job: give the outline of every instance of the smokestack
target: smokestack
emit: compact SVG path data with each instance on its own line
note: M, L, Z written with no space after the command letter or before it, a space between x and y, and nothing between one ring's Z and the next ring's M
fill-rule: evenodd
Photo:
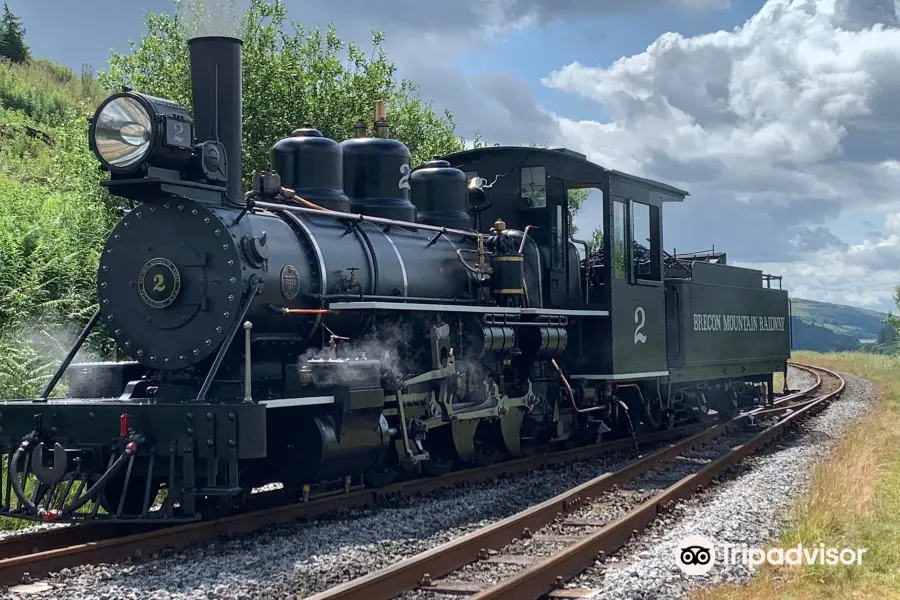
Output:
M374 104L374 120L375 136L379 138L389 138L389 130L387 120L387 108L383 100L376 100Z
M193 114L198 142L218 138L225 148L228 168L227 195L233 202L242 203L242 157L241 153L242 133L242 78L241 39L221 36L194 37L188 41L189 48L193 103Z

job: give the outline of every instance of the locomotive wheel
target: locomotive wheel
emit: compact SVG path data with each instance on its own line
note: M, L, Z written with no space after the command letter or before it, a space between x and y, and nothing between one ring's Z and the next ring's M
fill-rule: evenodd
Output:
M450 427L440 427L428 433L424 445L425 449L429 452L430 460L421 463L422 470L422 474L429 477L435 477L443 475L451 471L456 463L457 457L450 432Z
M452 458L443 458L434 456L433 454L430 460L422 462L422 474L429 477L438 477L451 471L455 464L455 460Z
M385 487L393 483L398 479L400 474L396 467L389 462L386 461L377 465L368 471L363 476L364 483L367 487L378 488Z
M472 461L473 464L480 467L488 466L500 459L502 440L500 430L497 422L482 421L477 427L474 438L474 451Z
M658 430L662 428L665 420L665 413L660 396L652 392L643 405L642 415L642 421L646 428L650 430Z

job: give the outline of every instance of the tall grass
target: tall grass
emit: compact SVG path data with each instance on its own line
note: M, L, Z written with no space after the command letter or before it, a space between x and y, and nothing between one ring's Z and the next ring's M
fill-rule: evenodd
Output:
M809 491L792 509L792 524L772 546L787 548L801 543L808 548L824 543L828 547L869 548L860 566L766 566L760 569L757 577L745 586L727 585L696 593L693 600L736 600L829 599L866 600L900 598L900 378L900 358L859 353L841 353L824 355L804 352L794 354L797 361L861 375L879 386L882 396L880 404L875 412L855 425L838 445L830 458L815 469Z
M102 93L102 89L87 69L79 76L69 69L45 60L29 61L23 64L14 64L0 57L0 106L13 111L21 111L32 121L51 127L61 126L69 121L72 107L82 102L98 100Z
M95 283L99 252L115 220L112 209L116 205L98 185L100 177L87 143L87 118L101 94L100 86L87 71L80 76L65 68L46 61L33 61L19 66L0 60L0 398L32 397L49 377L76 330L86 322L95 307ZM97 341L94 349L103 352L108 349Z

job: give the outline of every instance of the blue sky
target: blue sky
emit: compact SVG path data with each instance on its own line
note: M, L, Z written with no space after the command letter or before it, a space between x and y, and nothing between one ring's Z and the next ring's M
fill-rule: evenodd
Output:
M783 274L788 288L798 296L887 310L893 307L891 293L900 280L900 201L893 196L900 181L900 163L895 153L900 123L895 107L900 88L900 21L895 0L458 0L453 3L413 0L286 0L292 17L314 27L334 22L341 37L366 45L371 27L385 29L388 53L404 75L419 83L421 96L454 113L460 135L470 138L479 130L490 142L519 143L534 141L578 149L605 166L655 178L691 191L692 196L665 216L665 243L668 248L725 248L732 261ZM8 0L11 10L23 18L32 52L78 69L84 63L103 68L111 48L125 52L128 40L142 37L144 11L174 11L173 0ZM587 205L576 221L585 230L596 225L596 209Z

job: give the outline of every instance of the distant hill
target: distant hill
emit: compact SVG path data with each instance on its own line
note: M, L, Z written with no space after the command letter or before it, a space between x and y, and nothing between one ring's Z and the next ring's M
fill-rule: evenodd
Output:
M867 349L873 341L884 341L885 319L888 314L880 312L843 305L792 298L792 327L793 349L797 350L832 351Z

